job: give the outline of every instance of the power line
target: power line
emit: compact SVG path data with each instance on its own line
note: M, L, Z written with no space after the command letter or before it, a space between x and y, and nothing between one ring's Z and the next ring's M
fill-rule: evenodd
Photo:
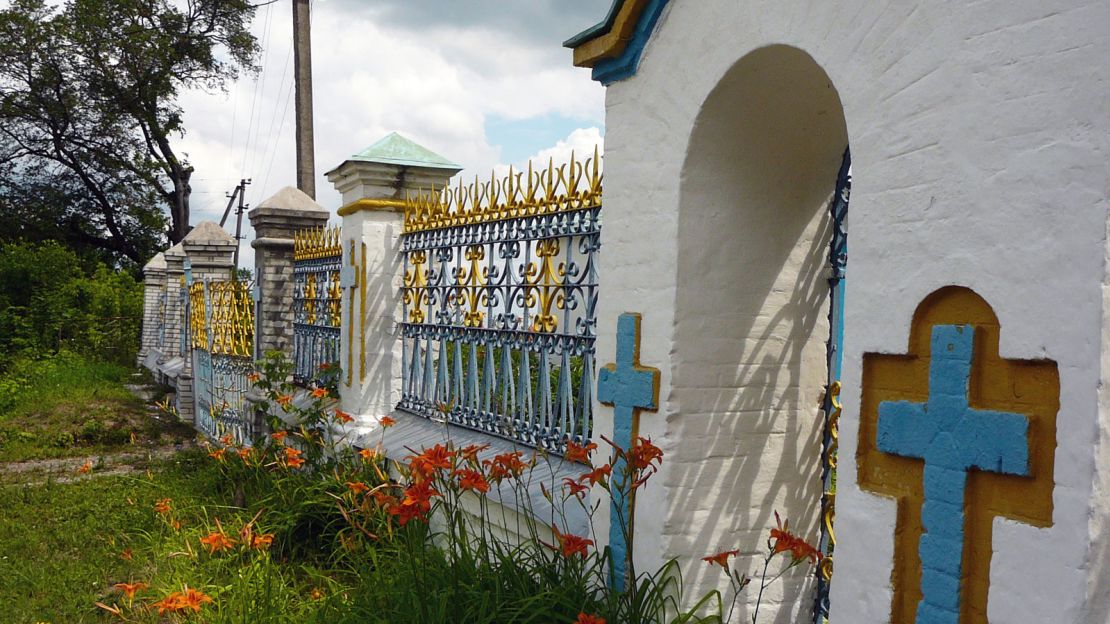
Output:
M259 78L254 80L254 90L248 127L241 168L244 174L250 167L254 163L250 163L252 137L255 119L255 114L261 89L260 86L264 88L269 50L268 44L270 28L272 21L272 7L267 6L267 20L266 25L263 31L262 46L265 51Z
M262 159L259 165L266 162L267 156L270 156L270 162L273 163L273 155L278 148L279 136L274 134L274 123L280 109L284 122L285 111L282 106L283 94L286 90L286 81L292 57L292 45L288 49L278 90L267 131L266 142L266 148L262 154ZM263 185L256 187L254 191L254 198L257 202L260 198L260 194L267 192L268 170Z
M292 84L286 94L285 106L284 106L281 119L276 136L280 136L283 130L287 114L289 110L293 91ZM275 148L271 153L262 188L266 188L268 181L274 162L277 152L278 152L276 143Z

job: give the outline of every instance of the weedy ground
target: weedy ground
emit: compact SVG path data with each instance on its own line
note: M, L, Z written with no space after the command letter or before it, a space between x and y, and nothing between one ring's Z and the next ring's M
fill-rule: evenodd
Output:
M150 404L163 393L163 389L152 387L148 376L122 365L97 361L77 354L61 352L45 359L18 359L8 364L0 376L0 462L16 462L57 458L94 456L122 451L185 443L194 437L193 431L187 426L158 414ZM140 386L147 389L144 397L137 396L129 387Z

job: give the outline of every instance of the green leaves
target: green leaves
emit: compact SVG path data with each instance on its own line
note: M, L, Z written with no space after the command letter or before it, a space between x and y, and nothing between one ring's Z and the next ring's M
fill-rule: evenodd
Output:
M178 242L188 230L192 166L172 145L185 132L177 94L188 88L221 89L243 71L254 71L260 47L248 29L255 9L245 0L72 0L60 7L47 6L43 0L17 0L0 13L0 208L31 206L21 215L35 226L13 230L35 241L52 234L74 245L103 249L116 258L141 263L151 255L164 226L159 203L170 209L170 241ZM12 235L6 228L0 231L0 239Z

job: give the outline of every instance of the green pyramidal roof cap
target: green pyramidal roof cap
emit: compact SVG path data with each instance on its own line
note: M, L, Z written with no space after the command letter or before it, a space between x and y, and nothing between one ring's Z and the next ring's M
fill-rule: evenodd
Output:
M393 132L359 153L352 156L351 160L373 162L431 168L461 170L461 166L402 136L397 133Z

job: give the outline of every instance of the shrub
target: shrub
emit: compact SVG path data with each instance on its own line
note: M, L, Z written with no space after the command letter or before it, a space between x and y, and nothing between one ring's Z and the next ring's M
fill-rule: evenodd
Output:
M15 243L0 244L0 369L4 369L12 354L26 353L35 355L65 349L115 362L133 363L138 348L142 309L142 286L130 273L113 270L99 262L84 262L73 252L52 241L35 245Z

